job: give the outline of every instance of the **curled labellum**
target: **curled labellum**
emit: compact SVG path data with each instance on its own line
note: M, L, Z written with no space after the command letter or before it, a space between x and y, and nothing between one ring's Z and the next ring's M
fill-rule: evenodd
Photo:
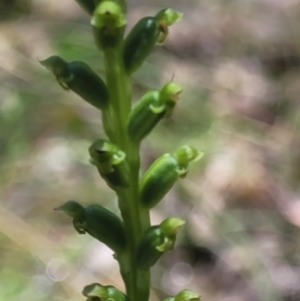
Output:
M143 237L137 248L136 257L136 261L139 268L144 269L148 269L155 264L162 254L167 251L172 250L176 241L176 236L178 228L184 224L183 220L176 218L170 218L163 221L159 226L152 226L145 232Z
M93 164L97 167L99 172L101 176L112 189L116 189L120 187L127 187L129 182L128 175L129 175L127 162L125 159L126 156L124 152L120 150L117 146L106 140L98 139L91 145L89 149L89 153L92 159L91 162Z
M199 294L188 289L185 289L181 291L175 296L175 301L198 301L200 300L200 296Z
M144 17L133 27L125 39L124 43L123 52L123 60L125 69L128 74L130 74L137 70L142 64L146 58L151 52L155 46L160 33L160 29L158 21L153 17Z
M104 301L128 301L128 299L126 295L119 290L113 286L110 285L106 286L97 283L93 283L93 284L86 286L83 290L82 294L86 297L91 298L95 298L95 300L99 300Z
M184 145L177 150L174 155L176 157L178 164L178 172L180 176L180 177L184 177L187 174L188 170L188 166L190 163L198 161L203 155L203 152L198 151L198 150L193 147L186 145Z
M167 37L168 33L169 32L168 27L180 21L183 15L183 14L175 10L169 8L165 8L165 9L160 10L156 15L155 17L159 23L160 25L161 31L158 39L158 43L163 43Z
M136 254L136 262L138 267L142 269L148 269L154 265L163 253L156 248L165 244L165 238L163 235L159 226L152 226L147 230L138 246Z
M95 238L104 243L114 251L117 253L122 251L124 249L126 242L125 230L124 229L123 222L114 214L100 205L92 205L85 207L74 201L68 201L60 207L55 209L63 212L73 218L73 224L78 233L85 234L86 232Z
M39 62L45 67L54 73L59 84L66 90L71 90L77 94L81 97L86 101L99 109L105 109L108 105L108 91L106 86L102 79L85 63L81 61L75 61L67 62L58 56L52 56L47 59Z

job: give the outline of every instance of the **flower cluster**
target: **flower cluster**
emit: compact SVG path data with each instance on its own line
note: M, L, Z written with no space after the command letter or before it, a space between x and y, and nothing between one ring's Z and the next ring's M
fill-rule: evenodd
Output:
M171 114L182 90L180 85L172 81L155 90L148 91L135 105L131 105L130 82L132 74L140 67L156 45L164 42L169 32L169 26L181 20L182 14L172 9L163 9L153 16L142 17L125 37L126 17L126 4L124 0L75 0L90 16L96 45L103 54L106 79L102 80L92 68L82 61L68 61L56 55L39 62L52 72L63 89L73 91L90 104L99 109L102 115L103 125L107 137L99 139L92 143L89 149L92 164L96 167L101 177L117 195L122 218L99 205L92 205L85 207L76 201L72 200L55 209L63 212L72 218L74 227L79 234L86 233L110 247L115 253L114 258L118 261L126 289L126 295L113 286L106 286L96 283L86 286L82 293L90 301L147 301L149 297L150 281L150 269L165 251L172 250L175 244L177 231L186 222L176 217L167 218L158 225L150 225L149 211L160 202L177 181L186 175L189 169L189 164L199 159L202 154L193 147L185 145L173 153L167 153L155 160L145 173L140 177L139 150L142 140L155 129L160 120ZM183 290L175 296L165 300L186 301L199 301L199 295L188 290Z

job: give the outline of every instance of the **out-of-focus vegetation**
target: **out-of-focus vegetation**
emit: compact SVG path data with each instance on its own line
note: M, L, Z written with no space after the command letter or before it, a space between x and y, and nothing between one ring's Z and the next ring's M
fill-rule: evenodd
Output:
M188 177L180 181L153 213L152 220L158 223L166 216L175 215L187 220L187 225L174 251L161 259L159 265L153 269L154 301L185 288L190 288L200 293L204 301L300 300L300 242L299 238L300 216L300 137L298 133L300 125L300 2L295 0L275 1L260 0L250 1L243 0L141 1L130 0L129 5L129 28L143 15L154 14L163 4L184 12L184 20L174 27L164 46L158 47L135 77L135 100L149 88L157 88L167 80L174 78L186 87L172 117L162 122L143 144L143 166L148 166L156 157L185 143L190 144L205 152L204 160L194 166ZM1 0L0 5L0 163L0 300L10 301L41 300L67 301L84 300L80 293L83 286L96 281L120 287L121 281L111 251L91 237L76 234L69 220L52 209L71 198L86 204L99 203L117 211L113 193L106 187L88 161L87 147L96 139L103 135L99 113L72 93L63 92L53 78L37 61L55 53L69 60L81 58L102 74L101 57L94 45L88 18L72 0L59 1L43 0Z

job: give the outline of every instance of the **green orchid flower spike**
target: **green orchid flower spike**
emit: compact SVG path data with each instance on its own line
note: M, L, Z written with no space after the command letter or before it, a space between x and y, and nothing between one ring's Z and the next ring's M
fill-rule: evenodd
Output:
M172 115L182 91L182 86L172 80L146 92L136 103L132 105L132 76L142 65L158 44L164 43L169 34L169 27L181 20L183 14L170 8L164 8L151 15L143 17L125 34L127 21L127 6L125 0L74 0L87 13L90 19L86 24L90 25L95 44L101 53L103 65L98 67L104 69L104 80L85 62L78 60L70 61L54 54L39 63L52 72L62 89L72 91L84 100L100 111L99 118L102 117L103 138L93 140L88 150L90 161L115 197L120 211L120 217L99 204L86 206L71 200L56 208L71 218L76 232L80 234L86 234L106 245L114 252L113 258L117 261L124 284L124 292L114 286L95 283L85 286L82 292L87 301L149 301L151 282L150 270L163 255L174 248L179 230L186 222L179 217L171 217L164 219L160 224L151 225L150 210L157 205L180 179L186 176L192 165L204 155L194 147L186 145L177 148L175 152L165 153L155 160L145 172L140 171L140 146L150 133L155 131L159 122ZM199 294L186 289L169 298L164 301L199 301Z

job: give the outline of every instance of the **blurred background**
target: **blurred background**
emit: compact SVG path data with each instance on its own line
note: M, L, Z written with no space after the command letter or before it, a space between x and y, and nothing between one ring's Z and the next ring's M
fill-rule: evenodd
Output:
M134 99L172 79L184 85L184 91L173 115L162 122L144 142L142 148L142 163L144 171L155 158L184 144L191 144L205 153L203 159L192 167L187 177L179 181L165 199L152 212L152 220L155 225L168 216L173 215L186 219L187 223L181 232L175 250L163 256L153 270L153 301L160 300L185 288L193 289L202 295L202 300L218 301L300 301L300 137L298 133L300 125L300 4L298 0L227 0L145 1L129 0L128 29L144 15L152 15L165 6L185 12L183 20L172 27L166 43L155 50L134 77ZM99 203L118 213L115 196L98 176L96 169L89 164L88 146L103 134L99 112L73 94L63 91L50 73L40 66L38 61L54 54L60 55L67 60L79 59L89 63L101 76L103 72L101 56L94 45L88 17L73 0L58 1L44 0L0 0L0 234L0 299L7 301L48 300L59 301L84 300L81 291L85 285L95 282L123 287L116 262L108 248L87 235L77 235L69 218L52 210L70 198L86 204Z

